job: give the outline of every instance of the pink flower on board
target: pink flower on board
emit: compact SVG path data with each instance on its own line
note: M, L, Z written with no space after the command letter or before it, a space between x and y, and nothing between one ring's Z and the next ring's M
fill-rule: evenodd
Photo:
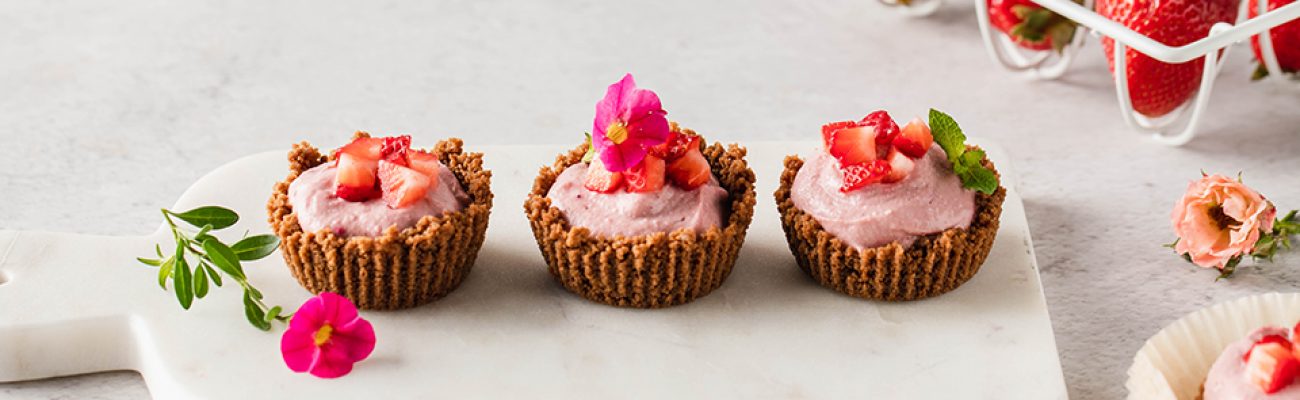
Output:
M1251 254L1262 235L1271 235L1276 214L1276 208L1260 194L1239 181L1217 175L1205 175L1200 179L1191 183L1183 196L1174 207L1171 217L1173 228L1179 239L1174 247L1177 253L1187 256L1192 263L1205 268L1216 268L1223 270L1231 265L1242 256Z
M669 125L659 99L653 91L637 88L631 74L627 74L618 82L609 86L605 97L597 103L592 144L607 171L616 172L625 171L641 162L645 156L648 148L666 142L669 132Z
M353 364L367 358L374 349L376 338L372 325L358 315L357 309L351 301L334 293L324 292L307 300L293 315L281 341L281 351L287 366L295 372L307 372L321 378L336 378L348 374L352 369Z

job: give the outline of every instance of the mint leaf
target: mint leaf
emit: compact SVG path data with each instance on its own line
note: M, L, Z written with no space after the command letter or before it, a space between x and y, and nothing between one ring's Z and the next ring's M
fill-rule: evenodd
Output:
M988 194L994 193L999 184L997 175L982 165L987 153L980 149L967 149L966 137L955 120L948 115L932 108L929 114L929 123L934 141L940 145L947 155L954 172L961 180L965 188Z
M998 188L998 178L993 172L982 166L976 168L967 169L966 175L958 176L962 179L964 187L986 194L992 194Z
M962 132L955 120L950 116L938 110L931 109L929 115L929 123L934 141L938 143L948 156L950 161L955 164L959 157L965 150L965 143L966 137Z

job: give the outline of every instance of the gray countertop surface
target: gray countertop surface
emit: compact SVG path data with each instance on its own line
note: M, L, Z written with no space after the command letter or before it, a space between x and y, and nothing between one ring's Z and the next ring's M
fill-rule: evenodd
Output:
M1300 84L1247 83L1252 64L1244 46L1235 47L1219 80L1198 140L1177 149L1157 144L1123 125L1101 47L1091 37L1074 68L1062 80L1038 81L1003 70L985 55L970 1L952 1L930 18L912 19L870 0L813 2L749 1L469 1L403 2L281 1L182 2L129 0L120 2L0 1L0 229L143 235L159 226L158 208L170 205L191 182L221 164L250 153L284 149L301 140L335 145L356 129L430 137L461 136L472 145L524 143L575 143L590 126L594 104L625 71L659 93L671 118L723 142L816 138L823 122L858 117L876 108L888 108L901 120L934 107L954 115L969 134L1000 143L1010 154L1009 168L1018 173L1069 392L1076 399L1121 399L1128 365L1143 341L1168 323L1200 307L1254 293L1297 290L1300 257L1287 256L1216 283L1214 272L1191 267L1160 245L1171 241L1170 207L1200 170L1237 174L1286 210L1300 205ZM148 398L146 384L132 371L0 384L0 398Z

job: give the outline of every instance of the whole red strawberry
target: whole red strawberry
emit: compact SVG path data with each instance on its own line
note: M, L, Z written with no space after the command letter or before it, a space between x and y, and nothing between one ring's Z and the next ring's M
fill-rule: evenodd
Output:
M1076 30L1077 24L1029 0L987 0L991 24L1005 34L1015 43L1024 48L1034 50L1053 50L1060 52L1071 41Z
M1096 11L1103 16L1120 23L1137 32L1169 46L1181 46L1206 37L1212 25L1218 22L1232 22L1235 18L1239 0L1097 0ZM1199 59L1179 64L1163 63L1128 47L1126 54L1128 86L1133 105L1137 112L1150 117L1158 117L1169 113L1190 99L1194 94L1201 81L1203 61ZM1114 73L1113 39L1103 38L1103 48Z
M1285 72L1295 72L1300 69L1300 18L1286 23L1270 30L1270 39L1280 67ZM1256 59L1260 64L1252 78L1258 80L1267 76L1268 72L1263 63L1258 37L1252 37L1252 48ZM1268 9L1272 10L1294 2L1296 0L1268 0ZM1253 18L1259 14L1257 0L1251 0L1249 6L1249 16Z

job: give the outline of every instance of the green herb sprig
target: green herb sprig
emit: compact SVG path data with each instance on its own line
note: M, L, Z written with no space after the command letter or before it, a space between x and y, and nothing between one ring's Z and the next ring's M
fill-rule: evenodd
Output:
M291 315L282 314L283 310L280 306L268 307L262 300L263 294L249 283L240 262L262 259L274 252L279 243L278 237L269 234L244 237L233 245L227 245L210 233L233 226L239 219L239 215L232 210L217 206L204 206L178 213L165 209L160 210L171 231L175 244L175 251L169 256L164 256L161 245L155 245L157 259L138 257L138 261L146 265L159 268L158 283L165 292L169 280L182 308L188 310L196 298L201 299L209 293L209 282L220 288L223 284L222 273L242 287L245 316L252 325L264 331L270 330L272 321L287 322ZM197 229L194 233L178 225L173 218L178 219Z
M932 108L929 112L929 125L934 139L946 153L955 173L963 183L963 187L987 194L991 194L997 189L999 182L997 175L987 168L983 166L982 161L985 157L985 151L978 149L968 149L965 142L966 137L956 122L951 116Z

